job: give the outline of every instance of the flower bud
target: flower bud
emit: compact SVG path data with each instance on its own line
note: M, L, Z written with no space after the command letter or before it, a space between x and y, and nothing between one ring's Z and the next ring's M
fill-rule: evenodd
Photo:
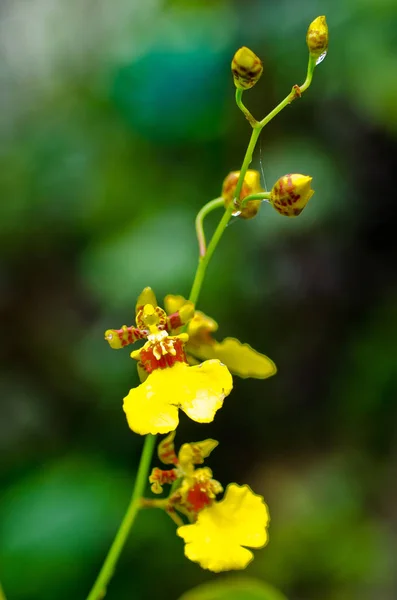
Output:
M328 28L325 16L319 16L310 24L307 33L306 39L308 48L311 56L317 59L326 54L328 47Z
M252 88L257 83L261 76L263 71L262 62L256 54L244 45L235 54L232 61L231 66L234 82L237 89L244 90Z
M260 184L260 175L258 171L254 170L248 170L245 176L240 195L240 199L235 202L236 211L232 215L245 219L250 219L256 216L262 201L260 200L251 200L247 202L241 210L240 209L241 202L245 197L255 193L264 192ZM224 199L225 208L228 208L235 198L235 192L240 173L240 171L235 171L230 173L224 180L222 188L222 196Z
M298 216L302 211L311 197L314 193L311 187L312 177L300 174L287 174L279 179L274 185L270 194L270 202L277 211L281 214L290 217Z

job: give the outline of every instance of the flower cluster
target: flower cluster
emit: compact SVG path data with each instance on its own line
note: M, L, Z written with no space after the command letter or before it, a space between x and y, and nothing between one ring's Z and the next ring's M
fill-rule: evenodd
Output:
M159 445L158 454L163 464L174 465L170 470L153 469L150 478L153 493L161 493L164 484L173 484L170 495L165 499L165 509L172 516L175 510L188 518L189 524L179 526L176 533L185 541L185 556L204 568L216 572L234 569L244 569L253 558L253 553L247 548L261 548L267 543L267 528L270 520L267 507L262 497L256 494L246 485L240 486L233 483L228 486L222 500L216 500L216 496L223 491L221 484L213 479L211 469L207 467L197 468L219 443L211 439L200 442L182 444L177 456L174 447L174 433L170 433Z
M174 466L169 470L153 469L149 479L153 493L162 493L164 484L172 484L172 490L166 501L159 501L161 506L178 524L177 534L185 540L185 555L205 568L216 571L245 568L252 558L252 552L245 547L260 548L267 542L268 511L262 497L253 493L248 486L229 485L221 502L215 498L224 490L208 467L197 468L217 445L216 441L210 439L202 442L183 444L176 456L173 440L179 420L178 409L182 410L193 420L201 423L210 422L232 388L232 374L243 377L266 378L276 373L276 367L271 359L236 339L228 337L219 342L212 336L219 326L212 318L195 309L194 305L182 296L167 295L164 302L165 310L160 307L151 288L145 288L137 299L135 326L123 326L118 330L110 329L105 332L105 338L113 349L120 349L141 340L145 341L141 348L132 352L131 356L137 363L141 384L131 390L125 398L123 406L130 429L139 434L171 433L158 445L158 454L161 462ZM145 499L145 506L159 506L153 500ZM184 525L179 514L189 521Z

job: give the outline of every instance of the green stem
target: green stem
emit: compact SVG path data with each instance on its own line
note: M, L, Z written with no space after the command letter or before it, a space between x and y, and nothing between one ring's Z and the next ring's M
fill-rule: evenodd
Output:
M150 434L146 436L141 456L134 488L130 503L101 569L97 578L86 600L99 600L105 597L107 586L114 572L116 564L126 541L137 514L141 506L141 498L143 494L147 480L151 461L154 449L156 436Z
M200 257L205 255L206 251L206 242L204 230L203 225L204 218L211 212L215 209L224 205L224 201L223 197L221 197L211 201L204 205L197 215L195 223L196 227L196 231L199 245L199 253Z
M0 600L6 600L6 597L3 589L1 585L1 582L0 585Z
M310 55L309 58L308 64L307 73L305 81L300 88L300 93L303 93L310 85L312 81L314 70L316 66L316 58Z
M202 285L208 265L217 246L231 218L233 211L236 210L233 201L225 211L215 231L204 256L200 256L198 265L190 294L189 300L195 304L197 304ZM239 198L241 191L245 175L252 160L253 152L261 131L260 127L256 127L252 131L251 137L249 142L241 169L235 192L235 198Z
M284 108L294 100L300 97L303 92L310 86L312 80L314 69L316 65L315 60L310 54L308 64L306 79L302 85L303 86L294 85L290 93L263 119L259 122L259 126L262 128L266 125Z
M253 116L246 106L243 104L242 99L243 90L236 88L235 100L238 107L243 113L253 128L257 125L257 121Z
M240 210L242 210L247 203L252 200L269 200L272 193L268 192L261 192L259 193L253 194L245 197L241 202L240 206Z

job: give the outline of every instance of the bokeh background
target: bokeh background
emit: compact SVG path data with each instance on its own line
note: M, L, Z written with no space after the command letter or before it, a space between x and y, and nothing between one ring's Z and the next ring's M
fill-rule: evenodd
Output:
M62 600L86 597L129 500L143 439L129 431L121 406L123 396L138 381L128 351L112 352L103 340L103 330L131 323L137 294L149 284L161 299L167 293L188 294L197 260L194 218L202 204L219 195L223 177L240 166L251 129L235 105L230 63L234 50L246 44L264 59L264 74L258 87L247 93L244 100L258 118L270 111L306 75L306 25L319 14L326 14L330 29L330 54L317 70L310 91L280 114L263 132L251 166L262 171L268 188L285 172L312 174L316 193L299 219L287 219L265 204L253 222L232 221L210 266L199 306L220 323L219 336L234 335L272 357L280 371L267 381L235 380L235 389L213 424L200 426L182 416L176 443L213 437L221 441L209 462L220 482L249 483L269 504L272 517L269 546L257 554L245 574L278 587L289 600L394 600L397 596L396 564L397 544L397 247L396 243L397 101L397 3L392 0L246 0L234 1L98 0L3 0L0 9L0 209L2 352L0 423L1 481L0 512L0 576L9 600ZM200 582L222 579L185 560L173 523L158 511L141 512L108 591L108 599L173 600ZM216 224L216 215L208 219L208 229Z

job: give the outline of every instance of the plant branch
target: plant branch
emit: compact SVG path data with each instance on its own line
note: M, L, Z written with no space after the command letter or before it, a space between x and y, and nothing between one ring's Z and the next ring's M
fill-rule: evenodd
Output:
M204 218L211 212L217 208L224 206L224 199L221 197L211 201L204 205L197 215L195 223L198 242L199 244L199 253L200 257L205 255L206 251L206 242L203 224Z
M137 514L141 506L141 500L146 484L149 470L154 448L156 436L150 434L146 436L141 456L136 479L130 503L101 569L97 578L86 600L100 600L105 597L108 584L114 572L118 560L135 520Z

